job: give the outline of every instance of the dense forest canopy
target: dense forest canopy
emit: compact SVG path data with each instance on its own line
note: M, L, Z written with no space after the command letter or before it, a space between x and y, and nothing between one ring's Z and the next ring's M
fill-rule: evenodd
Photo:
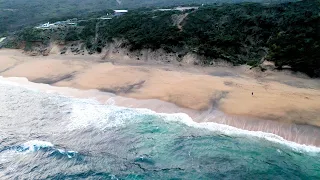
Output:
M320 76L320 1L312 0L293 3L289 3L270 5L266 5L255 3L230 4L205 6L193 12L188 13L188 15L181 24L182 28L181 30L173 23L173 17L185 13L177 12L145 12L137 11L101 24L98 34L100 40L95 44L90 44L90 48L102 46L107 42L115 38L125 39L128 43L128 47L132 50L148 48L155 49L161 48L169 52L179 53L183 56L187 52L193 52L204 57L203 64L209 64L215 59L222 59L231 62L235 65L240 64L258 65L262 60L267 59L275 62L277 67L281 69L283 66L288 65L294 70L305 72L311 76ZM86 42L93 42L89 39L94 36L94 27L90 24L85 26L86 30L82 31L82 37L85 37Z
M256 2L283 2L288 0L0 0L0 36L2 32L3 33L18 29L27 25L32 25L53 19L77 17L81 18L91 13L105 10L109 9L126 8L155 7L173 6L178 5L201 4L224 3L236 3L245 1Z
M247 3L225 4L205 5L196 10L186 11L155 11L151 9L144 9L130 10L127 14L108 20L91 19L104 15L105 11L96 12L87 17L86 21L81 22L78 27L56 30L43 30L28 28L18 34L18 41L24 41L28 43L35 41L46 44L53 41L82 41L90 52L100 52L104 46L115 39L120 39L126 42L122 45L130 50L153 49L151 50L162 49L168 52L176 53L181 58L190 51L203 57L201 64L210 65L214 60L221 59L233 63L234 65L245 64L256 66L263 60L267 59L275 62L276 66L280 69L286 65L291 66L293 70L304 72L311 76L320 77L320 4L319 0L307 0L303 1L275 4ZM178 18L182 18L181 22L176 23Z

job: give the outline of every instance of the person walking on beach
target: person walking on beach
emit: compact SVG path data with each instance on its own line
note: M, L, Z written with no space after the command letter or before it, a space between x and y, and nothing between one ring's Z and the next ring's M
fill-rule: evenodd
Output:
M252 91L252 95L253 97L253 93Z

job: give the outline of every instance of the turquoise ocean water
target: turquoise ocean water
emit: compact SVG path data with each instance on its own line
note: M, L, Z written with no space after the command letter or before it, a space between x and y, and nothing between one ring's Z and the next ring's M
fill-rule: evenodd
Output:
M291 179L320 179L320 150L317 148L299 145L285 140L275 135L259 132L251 132L213 123L202 124L193 122L186 114L160 114L147 109L133 109L101 104L95 101L70 98L54 94L49 94L16 86L0 83L0 179Z

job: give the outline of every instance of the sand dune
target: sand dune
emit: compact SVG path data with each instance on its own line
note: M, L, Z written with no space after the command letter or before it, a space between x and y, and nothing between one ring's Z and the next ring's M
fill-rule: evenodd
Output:
M158 99L176 104L181 107L189 108L195 110L205 110L213 107L231 115L237 115L246 117L259 118L288 122L292 122L320 126L320 95L319 80L305 79L286 75L282 73L267 72L262 74L259 72L249 71L245 67L231 68L222 67L220 68L204 68L187 65L178 66L154 65L150 62L146 63L140 62L136 64L113 60L117 65L107 62L101 62L98 56L67 56L53 55L46 57L29 57L16 50L0 50L0 75L6 77L25 77L34 82L45 83L51 84L55 86L61 86L72 87L82 89L98 89L102 91L111 92L121 96L142 99ZM291 84L296 82L310 88L295 87Z

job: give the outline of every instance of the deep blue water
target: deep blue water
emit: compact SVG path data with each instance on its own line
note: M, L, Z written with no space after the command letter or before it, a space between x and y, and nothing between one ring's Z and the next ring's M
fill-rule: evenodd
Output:
M100 104L91 100L85 100L73 99L52 94L48 94L13 86L0 84L0 179L233 179L320 179L320 154L317 149L300 146L283 140L279 137L261 133L251 133L226 126L220 126L216 124L202 124L194 123L186 114L158 114L146 109L132 109Z

